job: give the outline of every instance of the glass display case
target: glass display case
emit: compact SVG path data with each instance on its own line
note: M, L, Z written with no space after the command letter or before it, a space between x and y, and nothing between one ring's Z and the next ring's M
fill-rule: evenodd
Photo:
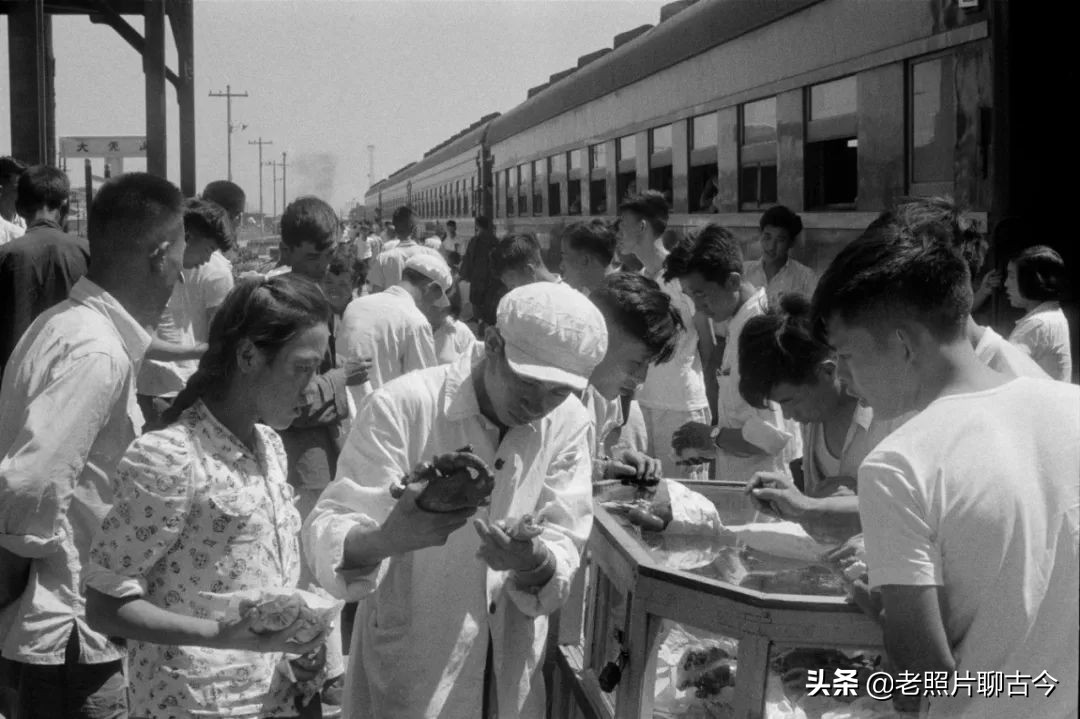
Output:
M685 533L649 532L629 522L617 508L635 500L635 489L614 483L597 485L595 519L584 565L584 627L561 627L551 716L556 718L717 717L745 719L834 719L894 716L890 701L877 702L866 696L866 677L881 668L883 654L880 628L847 600L841 578L819 559L822 548L793 523L779 522L756 512L741 484L685 481L678 484L694 491L693 500L714 506L720 522ZM825 683L826 691L810 691L811 677Z

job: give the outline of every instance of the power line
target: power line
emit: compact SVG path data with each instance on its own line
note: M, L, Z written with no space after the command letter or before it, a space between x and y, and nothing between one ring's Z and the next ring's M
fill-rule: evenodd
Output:
M263 201L263 155L262 150L264 145L272 145L273 141L265 140L261 136L255 141L249 141L248 145L258 145L259 161L259 201L260 225L265 231L265 219Z

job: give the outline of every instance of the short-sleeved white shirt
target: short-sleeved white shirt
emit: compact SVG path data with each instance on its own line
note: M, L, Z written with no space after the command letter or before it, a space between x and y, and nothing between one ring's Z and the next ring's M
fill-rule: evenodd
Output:
M651 278L657 281L663 291L671 297L672 303L678 310L686 329L680 333L675 352L669 361L649 367L646 379L636 398L643 408L689 412L709 406L705 388L703 368L697 346L698 336L694 323L695 309L692 300L683 293L679 280L667 281L659 274Z
M768 295L769 306L778 307L780 299L784 294L794 293L804 295L809 301L815 289L817 282L817 276L811 268L789 257L783 267L769 280L766 276L762 262L758 260L744 262L744 279L756 287L764 287Z
M1003 338L991 328L985 327L981 336L975 348L977 358L992 369L1012 377L1029 377L1039 379L1048 379L1049 375L1025 352Z
M445 322L433 332L435 351L438 364L448 364L456 360L459 356L471 352L473 348L479 341L466 324L452 317L447 316Z
M403 288L395 285L384 291L355 299L346 308L336 346L342 362L357 359L371 359L373 364L369 372L369 378L372 388L376 389L395 378L412 371L436 366L433 333L429 322L416 306L414 300Z
M1051 378L1067 382L1071 381L1072 371L1070 342L1068 322L1060 307L1059 302L1043 302L1019 320L1009 337L1009 341L1028 354Z
M1080 388L1046 380L1019 378L988 390L939 398L882 441L859 467L858 491L871 585L940 586L943 620L959 673L995 672L1037 674L1045 670L1061 682L1048 699L1041 690L1026 698L967 698L963 691L955 698L931 699L929 717L1061 717L1077 713L1078 620L1080 505Z

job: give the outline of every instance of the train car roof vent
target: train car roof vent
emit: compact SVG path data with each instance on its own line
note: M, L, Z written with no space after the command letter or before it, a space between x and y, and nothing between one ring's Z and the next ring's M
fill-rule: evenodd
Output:
M550 76L549 80L549 84L553 84L575 72L577 68L575 67L561 71Z
M676 0L661 7L660 14L660 21L663 22L674 16L683 10L693 5L696 0Z
M528 89L527 94L527 98L531 98L535 95L547 88L550 84L550 82L546 82L542 84Z
M578 58L577 65L579 69L611 52L611 48L604 48L582 56Z
M617 48L627 43L650 30L655 26L647 24L627 31L615 36L613 42L613 47Z

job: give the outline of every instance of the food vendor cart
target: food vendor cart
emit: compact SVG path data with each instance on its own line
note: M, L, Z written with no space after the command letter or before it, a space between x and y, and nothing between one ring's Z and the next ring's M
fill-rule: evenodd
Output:
M822 669L828 681L836 668L856 668L864 693L866 676L877 669L883 654L880 628L847 600L840 578L816 559L816 551L794 560L790 551L777 547L778 555L767 552L770 539L745 541L746 534L722 532L679 536L643 531L609 510L612 505L634 499L634 488L611 483L597 487L594 528L586 552L584 631L567 622L572 612L564 612L553 683L552 718L733 717L737 719L892 715L891 704L862 697L856 711L849 711L854 697L805 696L809 669ZM769 531L772 519L756 513L741 484L687 481L681 483L713 502L725 527Z

